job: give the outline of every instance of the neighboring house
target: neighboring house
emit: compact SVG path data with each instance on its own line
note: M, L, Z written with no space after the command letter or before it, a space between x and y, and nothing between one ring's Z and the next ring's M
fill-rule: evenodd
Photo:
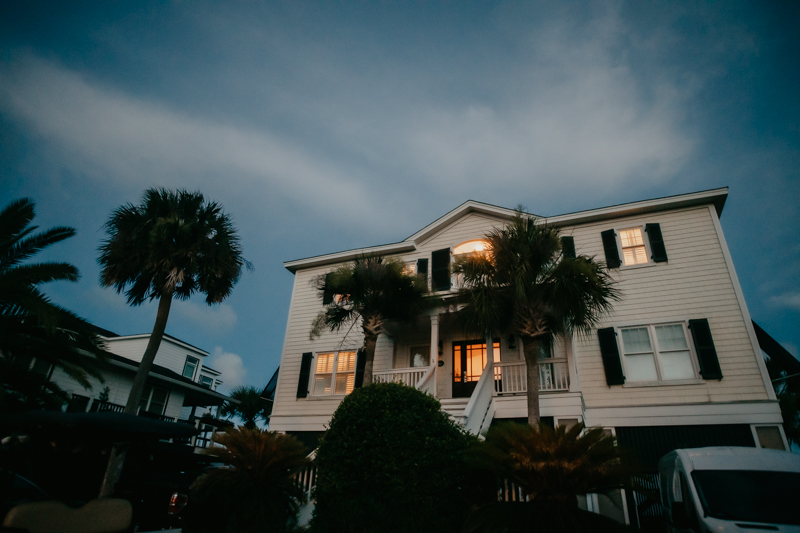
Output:
M214 408L231 399L215 390L222 382L220 372L204 365L208 353L185 342L165 334L150 371L140 403L138 414L167 421L195 422L205 413L214 414ZM95 411L123 411L150 334L120 336L106 330L98 330L111 354L108 369L104 371L104 384L90 377L92 389L87 391L59 368L53 369L50 379L73 396L66 410L74 412ZM100 395L105 387L109 388L107 401L101 400ZM204 445L205 440L201 438L199 442ZM211 428L203 428L210 432Z
M787 448L781 415L719 220L729 191L724 188L543 218L560 229L566 247L606 263L623 297L591 335L558 339L540 358L540 403L543 420L555 425L580 422L609 429L622 445L636 450L645 468L654 468L659 457L677 447L729 445ZM469 200L401 242L284 262L295 278L270 428L295 434L307 441L320 436L342 398L353 390L361 340L360 327L309 340L313 320L323 308L312 280L361 255L377 254L405 261L409 269L427 276L432 290L446 303L411 325L393 324L379 339L374 362L375 381L400 381L435 395L445 410L475 433L485 432L494 421L527 417L525 366L520 339L508 331L497 331L488 357L485 340L464 334L453 319L458 281L449 268L457 255L481 249L481 239L490 230L507 224L515 211ZM586 503L632 523L638 520L630 508L642 502L627 495L614 512L613 502L595 497Z

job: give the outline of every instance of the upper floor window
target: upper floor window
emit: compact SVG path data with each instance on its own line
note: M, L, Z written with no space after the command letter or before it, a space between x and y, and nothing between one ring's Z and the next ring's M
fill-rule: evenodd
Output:
M207 388L212 388L213 384L213 380L210 376L201 375L200 378L200 385Z
M453 255L458 255L472 253L479 253L484 251L488 248L488 244L486 241L478 239L480 240L475 240L467 241L457 246L453 250Z
M318 354L315 368L313 392L314 395L349 394L355 387L356 351L338 351Z
M183 376L189 379L193 380L196 371L199 365L199 360L196 358L191 356L187 356L183 372Z
M622 251L623 261L625 265L645 264L649 262L647 251L644 241L641 227L620 230L619 235L622 247Z
M692 379L697 377L692 355L687 340L687 332L683 323L640 326L620 329L625 374L628 382L657 381Z

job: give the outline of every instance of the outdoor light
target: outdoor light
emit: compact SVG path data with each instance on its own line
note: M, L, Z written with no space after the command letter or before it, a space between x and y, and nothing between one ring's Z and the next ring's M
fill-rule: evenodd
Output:
M509 349L511 350L516 349L515 337L512 333L508 338L507 342L508 348Z

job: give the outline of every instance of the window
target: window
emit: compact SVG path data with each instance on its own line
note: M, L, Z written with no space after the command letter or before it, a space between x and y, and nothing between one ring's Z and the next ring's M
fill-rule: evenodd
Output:
M355 383L356 351L325 352L317 355L314 380L313 394L317 396L336 394L349 394L353 390Z
M169 396L169 391L163 388L147 385L143 391L139 406L139 410L159 415L163 415Z
M409 367L426 367L430 366L430 346L416 346L410 348L410 352Z
M210 377L201 374L200 379L200 385L207 388L211 389L213 384L213 379Z
M191 356L187 356L183 372L183 376L189 379L193 380L195 372L199 364L199 360L196 358Z
M458 255L472 253L479 253L485 251L488 246L487 242L483 240L472 240L463 243L457 246L453 250L453 255Z
M630 382L660 381L693 379L697 377L691 352L687 340L685 323L674 323L676 324L648 325L620 328L621 344L626 380Z
M648 256L644 241L641 227L637 227L619 231L619 235L622 249L623 264L627 266L639 264L644 264L649 262Z

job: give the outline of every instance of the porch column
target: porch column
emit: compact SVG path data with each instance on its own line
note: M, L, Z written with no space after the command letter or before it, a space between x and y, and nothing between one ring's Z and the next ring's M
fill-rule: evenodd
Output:
M438 398L438 379L439 369L438 361L439 325L439 314L431 315L431 330L430 363L435 365L434 372L433 395Z

